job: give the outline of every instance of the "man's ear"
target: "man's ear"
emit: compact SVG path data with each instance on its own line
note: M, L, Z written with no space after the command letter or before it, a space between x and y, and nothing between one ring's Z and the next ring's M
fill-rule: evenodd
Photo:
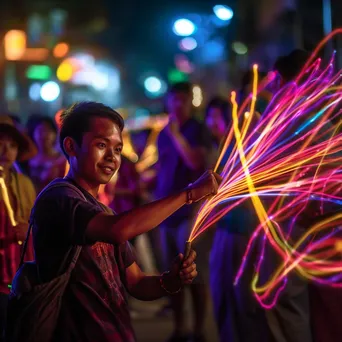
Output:
M72 157L76 155L76 142L70 137L66 137L63 142L63 146L66 153L69 157Z

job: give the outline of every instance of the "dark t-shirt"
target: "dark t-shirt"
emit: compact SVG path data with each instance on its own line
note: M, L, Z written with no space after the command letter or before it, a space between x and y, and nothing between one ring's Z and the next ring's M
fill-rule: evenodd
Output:
M33 235L35 255L36 260L42 280L47 281L55 277L68 250L74 245L83 245L82 250L63 299L62 308L57 330L56 341L71 342L120 341L127 342L136 340L131 324L124 287L120 276L135 260L134 254L128 242L122 245L115 245L87 240L85 233L89 221L96 215L104 210L97 200L82 188L73 183L82 192L86 200L74 189L66 186L55 187L47 191L36 203L34 209L34 218ZM58 179L51 184L63 181Z
M190 169L186 164L178 152L166 130L164 129L160 134L158 138L158 149L159 157L158 164L157 185L155 193L156 198L160 198L182 190L201 176L205 170L205 165L202 169L194 171ZM181 133L188 142L192 148L203 147L207 149L209 159L209 154L211 147L211 141L210 134L206 127L195 119L191 118L180 128ZM174 222L181 221L186 218L191 218L194 209L193 206L184 206L176 212L168 219L164 222L167 224L171 224Z

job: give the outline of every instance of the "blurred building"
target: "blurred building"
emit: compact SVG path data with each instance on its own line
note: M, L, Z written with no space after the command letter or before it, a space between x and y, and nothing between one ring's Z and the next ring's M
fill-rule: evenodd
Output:
M14 0L10 2L0 2L0 36L3 42L3 49L0 54L0 81L0 107L4 110L20 113L21 118L25 121L30 112L43 112L52 115L60 108L77 100L95 100L105 102L114 107L118 101L117 95L120 85L118 64L107 51L98 44L98 37L108 26L108 21L105 1L82 3L73 0L65 1L40 0L20 1ZM73 70L70 65L64 64L64 69L59 66L70 56L80 64L78 70Z

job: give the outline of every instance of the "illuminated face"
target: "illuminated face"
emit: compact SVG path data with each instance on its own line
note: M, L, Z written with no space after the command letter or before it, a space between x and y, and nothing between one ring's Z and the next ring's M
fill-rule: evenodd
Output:
M209 109L205 120L207 125L211 132L214 137L220 138L224 135L227 128L225 120L222 112L220 108L214 107L209 108Z
M9 170L12 166L15 161L16 161L18 153L18 144L12 137L5 134L1 134L0 137L0 166L2 166L4 170Z
M171 116L173 116L179 120L182 121L190 117L192 108L192 96L193 95L182 92L174 92L176 93L172 93L168 94L167 101L167 107L169 112Z
M81 146L77 148L76 155L77 165L72 166L77 168L77 173L89 184L96 186L103 184L107 184L118 170L121 164L121 155L123 147L122 135L118 125L108 118L95 117L91 119L90 128L89 132L84 133Z

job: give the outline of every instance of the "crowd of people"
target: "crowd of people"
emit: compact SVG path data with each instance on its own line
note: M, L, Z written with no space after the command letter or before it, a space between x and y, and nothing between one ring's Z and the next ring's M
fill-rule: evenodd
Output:
M125 292L141 300L151 300L169 295L174 324L173 335L164 339L171 342L206 341L204 329L210 296L213 304L220 342L338 342L342 335L338 320L342 302L341 291L307 283L294 272L290 275L285 289L276 306L269 310L263 309L254 298L250 285L256 261L250 258L238 286L234 286L234 279L250 237L258 222L251 202L246 201L224 217L210 230L195 241L194 249L187 258L181 254L190 232L200 201L215 194L220 183L219 174L206 171L213 168L222 142L231 123L231 106L226 99L217 96L209 101L202 121L197 120L192 114L192 87L190 83L178 83L171 86L166 96L166 106L170 121L158 136L158 160L155 166L155 178L152 193L155 202L145 203L140 177L133 162L121 156L123 121L118 113L102 104L87 102L74 105L62 114L60 127L48 116L31 115L24 131L16 117L9 115L0 115L0 175L6 186L14 217L10 215L3 191L0 198L0 333L5 330L6 315L11 284L20 263L23 241L27 238L26 260L35 260L41 281L47 283L65 271L64 258L76 245L82 247L64 295L54 341L135 341ZM278 82L259 95L255 110L261 115L274 94L280 87L294 79L308 58L308 53L298 50L277 60L275 69L279 74ZM157 242L152 243L161 275L148 276L144 274L132 247L137 236L155 229L159 232ZM184 312L186 287L192 297L193 328L189 335ZM239 99L241 103L251 92L252 74L248 72L243 78ZM274 267L277 259L272 250L266 250L269 273ZM221 168L229 156L230 148L221 162ZM32 231L28 233L31 208ZM0 337L1 342L6 340L4 332ZM306 227L295 227L297 231Z

